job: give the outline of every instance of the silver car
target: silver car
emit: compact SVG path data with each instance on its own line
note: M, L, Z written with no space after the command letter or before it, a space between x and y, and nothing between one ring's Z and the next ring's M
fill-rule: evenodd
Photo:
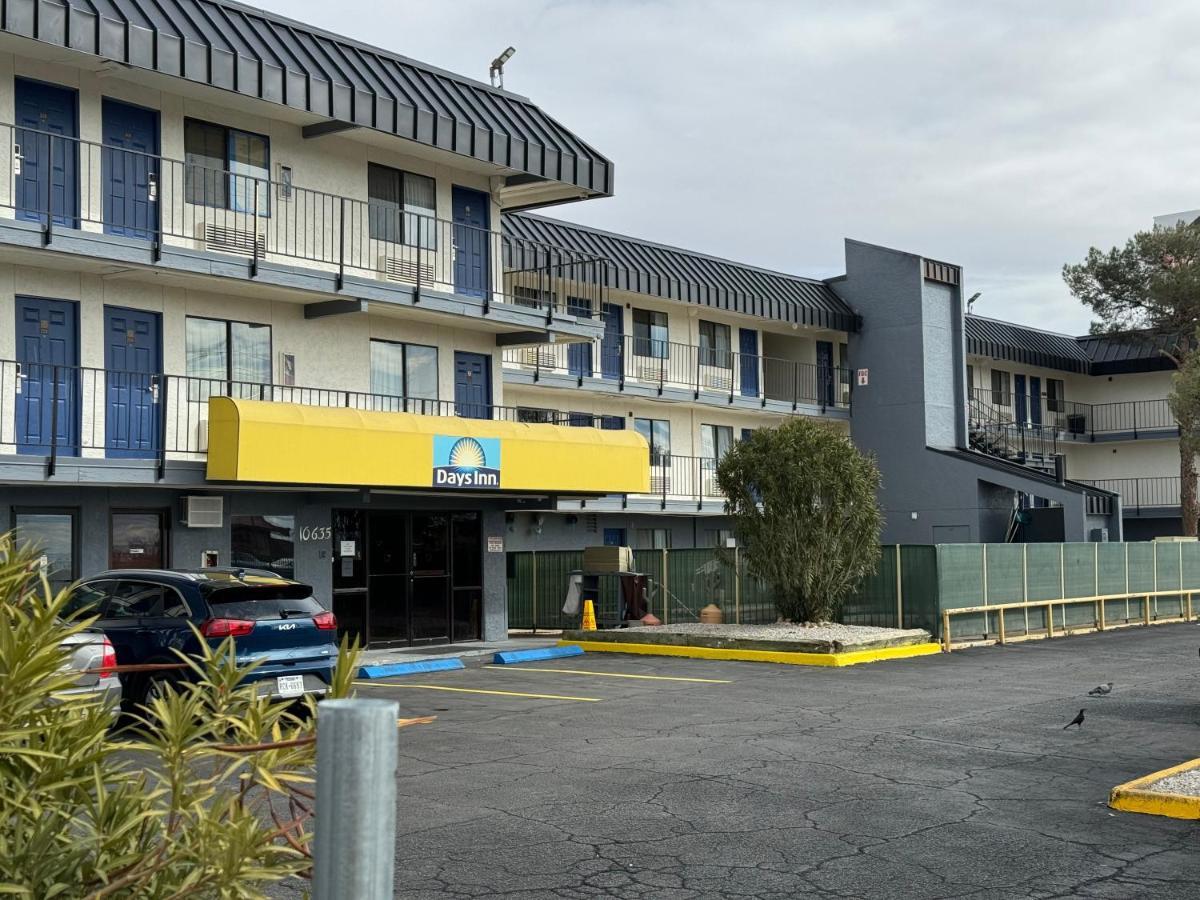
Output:
M63 670L78 673L72 687L56 692L55 697L61 699L93 699L106 714L115 717L119 711L122 690L119 678L114 669L117 663L114 647L105 634L97 629L89 629L67 637L62 646L70 652Z

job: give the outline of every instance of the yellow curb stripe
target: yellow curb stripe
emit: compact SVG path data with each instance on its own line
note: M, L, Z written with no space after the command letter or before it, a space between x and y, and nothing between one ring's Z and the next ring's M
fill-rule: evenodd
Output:
M559 646L578 645L588 652L606 652L719 660L761 662L829 667L841 667L877 661L939 654L943 651L939 644L931 643L829 654L785 651L771 651L598 641L560 641Z
M393 688L442 691L473 694L504 696L523 698L585 702L601 702L601 698L515 692L419 684L406 684L375 682L364 682L356 681L352 684L364 687Z
M520 672L530 672L564 674L648 680L721 684L729 684L734 682L729 680L688 677L617 673L588 670L565 669L504 665L488 665L483 667L499 671Z
M1172 775L1200 768L1200 758L1138 778L1113 788L1110 794L1109 807L1118 810L1190 820L1200 819L1200 797L1148 790L1148 785Z

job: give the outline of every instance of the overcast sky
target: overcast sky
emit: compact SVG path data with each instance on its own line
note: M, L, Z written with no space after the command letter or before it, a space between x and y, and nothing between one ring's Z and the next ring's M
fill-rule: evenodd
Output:
M932 0L857 2L706 0L251 0L288 15L484 81L490 60L509 43L518 49L506 69L506 87L529 97L616 163L615 197L556 207L550 215L801 275L823 277L843 272L843 237L879 243L964 265L967 292L982 291L978 313L1082 334L1089 318L1060 281L1063 262L1080 260L1093 243L1106 248L1151 224L1153 215L1200 207L1200 53L1200 3L1047 0L982 4Z

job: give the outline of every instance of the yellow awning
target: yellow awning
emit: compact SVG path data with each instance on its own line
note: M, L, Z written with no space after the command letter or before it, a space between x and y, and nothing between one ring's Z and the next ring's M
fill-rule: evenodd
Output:
M648 493L649 489L649 454L646 440L634 432L369 411L212 397L209 401L209 443L207 478L213 481L420 488L450 491L509 491L566 494Z

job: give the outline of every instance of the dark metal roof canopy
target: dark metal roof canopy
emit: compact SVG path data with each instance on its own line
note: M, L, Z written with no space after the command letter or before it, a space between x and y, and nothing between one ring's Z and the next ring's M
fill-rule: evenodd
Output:
M1073 337L968 314L965 318L965 331L968 354L972 354L1022 363L1028 365L1087 374L1089 370L1090 359Z
M1 0L0 31L37 40L105 59L292 107L334 122L327 128L366 127L524 173L512 176L514 184L546 180L577 187L587 195L611 195L614 166L605 158L525 98L270 13L225 0Z
M530 214L505 214L504 227L506 234L607 258L603 277L608 287L785 322L843 331L857 331L858 319L851 309L823 282L752 267L735 262Z
M1180 342L1176 337L1143 333L1091 335L1075 339L1091 361L1091 374L1096 375L1124 374L1137 372L1168 371L1176 368L1175 361L1165 353L1173 353Z

